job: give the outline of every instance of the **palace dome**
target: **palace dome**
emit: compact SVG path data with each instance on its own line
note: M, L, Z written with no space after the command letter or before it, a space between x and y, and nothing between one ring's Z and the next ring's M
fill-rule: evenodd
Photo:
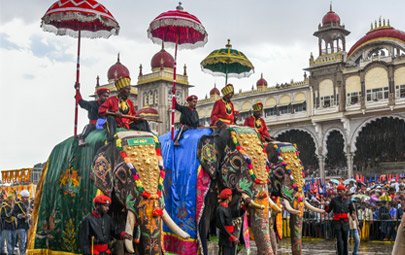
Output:
M161 63L163 65L163 68L174 68L174 59L172 55L165 51L166 50L162 47L161 51L160 51L153 56L151 61L151 65L152 69L159 68L161 67ZM162 63L160 62L164 62Z
M401 42L403 45L405 42L405 32L398 30L397 30L392 27L388 26L387 28L377 28L376 30L372 30L369 32L355 43L351 48L348 53L348 57L350 56L356 51L367 44L372 43L378 41L385 41L390 40L396 42Z
M216 88L216 85L212 90L211 88L210 95L210 96L215 95L215 94L220 95L220 91Z
M135 112L137 117L150 118L158 118L159 115L157 110L148 106L145 106L145 107Z
M121 64L119 55L118 53L117 61L115 64L110 67L107 74L108 80L115 80L119 78L120 77L130 77L130 75L129 71L127 67Z
M331 23L335 23L340 24L340 18L338 14L336 14L333 10L332 12L332 7L329 12L323 17L322 21L323 25L325 25Z
M261 87L262 86L267 87L268 83L267 82L263 77L263 74L261 74L261 78L257 81L256 85L257 87Z

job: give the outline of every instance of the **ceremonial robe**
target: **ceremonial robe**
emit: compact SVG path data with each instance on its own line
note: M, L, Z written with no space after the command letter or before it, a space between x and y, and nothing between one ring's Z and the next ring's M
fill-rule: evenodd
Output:
M228 125L233 125L234 123L234 117L235 113L233 103L231 102L227 102L223 99L221 99L216 101L213 107L211 115L211 125L213 126L218 125L219 120L220 121Z
M101 104L99 100L89 101L83 100L81 94L79 94L78 102L81 108L86 109L88 112L88 117L90 124L96 125L97 123L97 119L101 118L105 118L99 115L99 108Z
M260 135L263 142L265 142L266 139L264 138L270 138L270 133L269 135L267 127L263 118L258 118L258 120L255 116L251 115L252 116L249 116L245 119L244 126L248 126L256 129L257 131Z
M119 98L118 96L114 96L109 98L99 107L99 112L98 110L99 115L104 116L107 114L107 111L112 112L116 112L118 111L126 115L135 116L136 112L133 104L131 100L129 99L124 100ZM116 122L118 126L123 128L130 129L129 125L134 121L132 118L128 118L122 117L123 118L115 117Z

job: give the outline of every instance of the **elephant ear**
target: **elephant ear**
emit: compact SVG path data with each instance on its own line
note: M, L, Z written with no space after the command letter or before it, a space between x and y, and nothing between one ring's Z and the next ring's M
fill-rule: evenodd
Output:
M212 179L216 176L216 169L218 169L218 157L217 148L214 137L212 136L202 136L202 138L201 138L198 146L197 157L203 169L209 174Z
M116 151L114 145L110 143L105 145L98 150L94 158L90 175L90 179L94 182L95 186L103 192L107 196L111 197L111 193L113 188L113 180L112 175L115 158L115 153Z

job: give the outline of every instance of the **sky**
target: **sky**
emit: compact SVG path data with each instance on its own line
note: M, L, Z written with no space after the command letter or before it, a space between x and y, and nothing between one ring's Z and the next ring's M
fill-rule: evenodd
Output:
M74 89L77 46L77 39L45 32L40 27L41 18L55 0L0 0L0 86L1 90L0 111L0 170L8 170L29 167L46 161L55 145L73 135L74 113ZM303 80L304 68L309 67L309 56L312 51L316 59L318 55L318 40L313 34L324 16L329 10L331 1L327 0L292 0L286 1L264 0L183 0L182 5L186 11L198 17L208 33L208 42L204 47L191 50L182 50L178 52L178 66L182 68L186 64L190 84L196 86L189 91L203 99L216 84L219 89L224 86L225 79L221 77L214 77L201 71L200 62L213 50L224 47L229 38L234 49L242 51L250 60L255 68L255 73L248 78L238 79L232 78L228 81L235 85L235 91L250 90L262 74L271 87L279 83ZM144 1L124 0L99 0L114 16L120 24L119 36L112 36L108 39L83 39L81 49L81 71L80 76L81 92L85 99L92 99L87 96L93 94L97 75L100 75L100 84L107 84L107 71L116 61L119 52L121 61L129 70L135 86L139 71L139 65L143 64L143 74L151 73L150 62L153 55L160 50L161 45L154 44L147 37L146 31L151 21L162 12L175 9L179 1L165 0ZM341 23L352 33L346 37L347 52L352 45L370 30L370 24L381 17L390 20L390 24L396 29L405 31L405 20L403 16L405 0L334 0L331 7L341 17ZM88 122L86 110L79 109L79 133ZM174 49L166 49L170 53L174 56Z

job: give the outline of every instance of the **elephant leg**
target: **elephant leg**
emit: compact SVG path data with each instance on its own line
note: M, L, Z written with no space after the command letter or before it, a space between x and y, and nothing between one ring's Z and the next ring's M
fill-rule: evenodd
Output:
M293 255L301 255L302 253L302 228L303 220L301 215L300 217L300 214L295 215L291 214L290 219L290 229L291 233L290 234L291 236L292 252Z
M275 220L275 216L272 216L270 220L269 219L269 224L270 234L271 244L274 254L277 255L278 253L277 239L276 236L274 229Z

